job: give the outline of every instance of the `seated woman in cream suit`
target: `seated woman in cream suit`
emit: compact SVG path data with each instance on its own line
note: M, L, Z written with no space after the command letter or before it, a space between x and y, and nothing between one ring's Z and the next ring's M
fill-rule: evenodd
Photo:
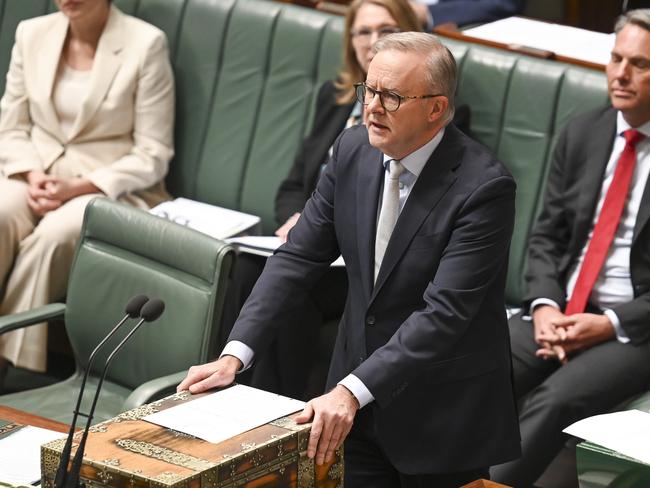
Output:
M60 12L24 21L18 26L4 95L0 103L0 278L0 315L24 311L64 297L68 275L86 204L94 197L105 195L146 209L168 197L162 182L173 154L174 87L165 36L159 29L122 13L107 0L56 0ZM0 362L39 371L46 370L46 333L44 324L0 336Z

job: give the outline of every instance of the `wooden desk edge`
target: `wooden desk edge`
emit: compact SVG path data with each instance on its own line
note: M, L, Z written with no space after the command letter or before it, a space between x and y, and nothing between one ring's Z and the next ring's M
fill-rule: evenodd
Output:
M69 425L43 417L9 407L0 405L0 419L9 421L24 425L28 425L52 430L63 433L67 433L69 429Z
M575 58L558 55L550 51L546 51L532 48L528 48L524 46L518 47L507 44L466 35L461 31L455 31L443 26L439 28L434 28L434 33L440 36L465 42L468 42L495 48L541 58L551 59L586 68L601 71L605 71L605 65Z

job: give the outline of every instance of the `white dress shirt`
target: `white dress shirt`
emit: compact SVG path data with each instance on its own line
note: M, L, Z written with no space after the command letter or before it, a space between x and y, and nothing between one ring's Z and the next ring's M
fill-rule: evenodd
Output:
M634 295L630 272L630 253L634 228L650 170L650 121L636 128L647 137L636 144L637 160L629 190L628 199L612 243L593 289L589 302L604 311L614 326L618 340L624 343L629 342L629 338L625 333L616 314L611 308L632 300ZM571 296L589 245L597 219L600 214L607 192L612 181L618 160L625 146L624 132L631 128L618 111L616 136L606 169L595 214L591 226L588 238L578 258L572 265L567 284L567 297ZM537 306L545 304L560 308L553 300L546 298L538 298L531 303L531 312Z

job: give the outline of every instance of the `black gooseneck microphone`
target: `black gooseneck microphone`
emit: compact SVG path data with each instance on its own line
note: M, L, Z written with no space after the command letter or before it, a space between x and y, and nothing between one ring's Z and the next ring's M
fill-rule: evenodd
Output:
M141 319L115 348L111 352L106 360L102 374L96 390L91 409L87 417L87 422L80 442L72 462L72 467L67 477L65 484L65 488L75 488L84 487L85 484L79 483L80 471L89 430L97 402L109 365L116 354L132 336L139 327L145 322L152 322L159 318L165 309L165 305L163 301L157 298L152 298L142 308L140 314Z
M70 456L72 441L74 434L84 390L88 375L95 357L98 351L115 333L129 318L137 318L141 316L141 311L143 307L150 299L142 293L131 298L125 307L125 315L107 335L95 348L89 357L88 364L82 380L69 432L61 457L55 478L54 485L57 488L63 487L67 476L67 468Z

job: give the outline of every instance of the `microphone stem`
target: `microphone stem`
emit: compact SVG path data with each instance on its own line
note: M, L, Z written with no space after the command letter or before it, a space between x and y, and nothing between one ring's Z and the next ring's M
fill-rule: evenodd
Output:
M114 357L135 332L146 320L142 318L114 349L108 357L105 363L101 378L96 389L92 404L91 409L88 415L86 424L81 441L80 442L74 457L72 469L70 474L72 486L76 487L78 484L79 474L82 462L83 454L90 427L95 409L108 368Z
M79 411L89 372L96 355L98 351L116 332L125 322L131 316L127 313L120 321L109 333L95 348L92 352L89 358L88 363L83 376L69 432L61 457L55 480L55 487L62 487L66 481L68 464L71 450L72 442L78 418Z

